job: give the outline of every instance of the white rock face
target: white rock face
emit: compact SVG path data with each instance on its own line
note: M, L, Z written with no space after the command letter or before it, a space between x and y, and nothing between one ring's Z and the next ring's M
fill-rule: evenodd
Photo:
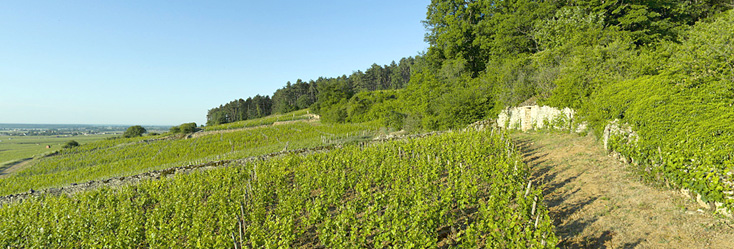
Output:
M569 108L558 109L553 107L532 105L534 106L525 106L510 108L503 111L499 114L497 121L497 126L507 129L519 129L523 131L548 128L551 129L570 130L574 124L575 111ZM584 131L587 126L583 123L579 124L576 124L574 131L579 132Z

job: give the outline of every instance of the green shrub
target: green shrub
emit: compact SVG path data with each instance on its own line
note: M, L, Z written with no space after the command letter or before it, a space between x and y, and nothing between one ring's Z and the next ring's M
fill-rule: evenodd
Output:
M123 133L123 137L127 138L138 137L142 136L143 134L147 132L147 130L141 126L140 125L136 125L134 126L128 127L126 131Z
M180 132L183 133L192 133L198 131L198 129L196 123L192 122L190 123L185 123L180 125Z
M73 140L71 140L69 141L61 147L67 149L79 146L80 145L77 141Z
M399 112L393 111L389 111L386 115L384 119L384 126L389 128L393 128L394 129L399 130L403 128L405 119L407 115L404 114Z
M174 126L170 128L169 127L169 132L174 134L179 133L181 133L186 134L195 132L199 130L200 130L194 122L190 122L192 123L185 123L178 126Z

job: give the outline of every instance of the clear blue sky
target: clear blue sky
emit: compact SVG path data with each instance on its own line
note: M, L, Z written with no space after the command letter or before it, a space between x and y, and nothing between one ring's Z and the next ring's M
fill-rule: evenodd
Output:
M160 125L175 125L186 122L205 123L206 110L232 100L257 95L270 95L288 81L316 79L321 76L334 77L366 69L373 63L383 65L426 50L427 45L423 40L425 30L422 24L430 0L300 1L4 1L0 2L0 123L125 124Z

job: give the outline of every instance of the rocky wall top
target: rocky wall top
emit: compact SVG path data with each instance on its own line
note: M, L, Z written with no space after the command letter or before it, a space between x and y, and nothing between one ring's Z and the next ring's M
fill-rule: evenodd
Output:
M575 117L575 111L569 108L558 109L553 107L533 105L531 106L524 106L509 108L500 113L497 120L497 125L502 128L509 129L518 129L524 131L540 129L548 129L571 130L578 132L583 132L586 128L585 124L576 122Z

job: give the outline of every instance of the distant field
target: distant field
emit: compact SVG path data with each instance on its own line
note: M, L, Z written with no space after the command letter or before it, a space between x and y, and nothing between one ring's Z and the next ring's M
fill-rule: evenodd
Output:
M26 158L30 158L40 154L52 152L58 150L67 142L71 140L75 140L81 144L85 144L91 142L101 140L113 136L112 134L106 134L104 135L91 135L69 136L14 136L0 135L0 170L4 165ZM46 148L49 144L52 148Z

